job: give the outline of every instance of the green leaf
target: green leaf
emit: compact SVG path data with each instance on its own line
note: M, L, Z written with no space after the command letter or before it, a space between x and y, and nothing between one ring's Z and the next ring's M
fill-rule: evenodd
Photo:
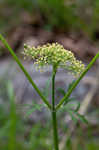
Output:
M76 99L73 97L66 99L64 103L65 106L68 102L73 101ZM66 93L64 89L60 88L56 89L64 96Z
M31 107L33 105L31 104L24 104L23 107Z
M75 120L79 120L78 119L84 123L88 124L88 120L86 119L84 115L79 114L77 111L78 111L80 107L80 103L79 102L76 109L74 109L70 108L76 105L72 104L68 105L65 107L65 110L69 113L72 118L72 119L75 123Z
M67 91L69 91L71 87L72 87L76 80L73 80L69 85Z
M28 107L28 111L26 112L26 116L27 116L31 115L34 111L39 110L37 111L41 111L43 107L47 107L46 106L45 104L37 104L33 102L35 101L32 101L32 104L25 104L22 106L27 107Z
M60 88L58 88L57 91L59 92L64 96L66 93L64 89Z
M75 113L79 119L81 121L87 124L88 124L88 120L86 119L84 115L78 114L80 113L75 112Z
M56 89L62 94L63 94L64 97L66 93L64 89L60 88ZM67 91L71 88L75 81L74 79L72 82L72 83L69 84Z
M37 109L33 108L31 109L27 112L26 113L25 117L27 117L31 115L34 111L37 111L35 110Z
M45 87L42 92L45 97L48 98L49 94L49 90L51 81L51 77L46 81L45 86Z
M77 119L74 114L71 110L67 110L69 114L71 117L71 118L74 122L76 124L78 120Z
M33 107L37 108L42 107L46 107L46 105L44 104L40 104L34 103L34 99L32 102L32 104L25 104L22 106L27 107Z
M63 104L63 105L67 105L68 102L73 101L76 99L73 97L71 98L66 98ZM69 85L67 91L68 93L68 91L72 86L74 84L75 80L73 80ZM60 92L63 94L64 97L66 93L65 90L64 90L61 88L58 89L59 91Z
M77 113L80 107L80 102L75 101L77 102L75 103L71 103L66 105L68 109L72 110L75 114L76 111ZM75 109L75 107L76 107L76 108Z
M72 150L72 144L71 137L68 137L66 141L66 147L69 149L67 150Z
M75 101L75 98L73 97L71 98L69 98L64 101L63 105L68 105L66 104L72 101Z
M71 110L73 112L77 112L79 110L80 104L80 103L76 101L76 103L67 103L66 105L62 105L61 109L60 109L63 113L63 111L67 111Z
M76 109L73 111L77 112L78 112L78 111L80 108L80 102L78 102L77 105Z
M9 99L12 100L14 96L14 92L12 84L9 80L7 83L7 87L8 95Z
M62 109L67 111L70 115L73 121L76 123L78 119L84 123L88 124L88 122L86 118L85 119L84 115L79 114L78 111L80 107L80 103L77 103L77 105L76 109L74 109L72 108L76 105L74 104L67 104L64 108L64 105Z
M70 103L66 105L66 108L69 110L73 109L76 105L75 103Z

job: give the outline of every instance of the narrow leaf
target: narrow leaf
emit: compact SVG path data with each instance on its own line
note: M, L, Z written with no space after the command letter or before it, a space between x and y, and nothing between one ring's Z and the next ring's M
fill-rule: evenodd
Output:
M74 122L76 124L78 120L77 119L71 110L68 110L68 112L71 117L71 118Z
M72 87L76 80L73 80L69 85L67 91L70 90L71 86Z
M60 88L58 88L57 91L59 92L64 96L66 92L65 91L64 89Z
M77 112L78 112L78 111L80 108L80 102L78 102L77 105L76 109L73 111Z
M75 113L79 119L81 121L87 124L88 124L88 120L86 119L84 115L78 114L80 113L75 112Z
M27 117L31 115L34 111L37 111L35 110L37 109L33 108L31 109L27 112L25 116Z
M72 101L75 101L75 98L73 97L71 98L67 98L64 102L63 104L66 105L68 105L66 104Z
M49 90L51 81L51 77L46 81L45 86L45 87L42 92L45 97L48 98L49 94Z

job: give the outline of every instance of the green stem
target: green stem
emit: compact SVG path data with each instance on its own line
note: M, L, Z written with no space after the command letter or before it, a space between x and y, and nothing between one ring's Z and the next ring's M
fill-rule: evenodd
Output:
M54 111L52 112L52 116L53 130L53 134L54 142L54 146L55 150L59 150L58 143L58 137L57 124L56 115L56 111Z
M56 114L55 105L55 81L56 69L57 68L53 67L52 81L52 118L53 132L53 136L54 140L53 138L54 142L54 146L55 150L59 150L58 143L58 137L57 124Z
M24 67L21 63L17 56L15 54L11 47L9 46L7 42L0 33L0 39L4 45L9 51L19 66L20 68L23 72L28 80L32 85L33 87L36 91L43 101L48 107L50 109L51 109L51 105L50 104L42 94L38 87L36 85L33 81L31 77Z
M56 106L56 110L58 110L64 102L71 94L73 90L74 90L81 80L92 66L95 62L97 59L98 57L99 59L99 54L98 52L94 58L93 58L84 71L80 76L74 83L67 93L65 95L60 101L58 105Z

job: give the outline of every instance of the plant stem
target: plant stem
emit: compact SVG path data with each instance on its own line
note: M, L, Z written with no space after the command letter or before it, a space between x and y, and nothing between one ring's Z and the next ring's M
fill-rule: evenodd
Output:
M53 65L52 81L52 120L53 130L53 134L54 146L55 150L59 150L58 143L58 137L57 124L56 114L55 103L55 77L56 73L56 69Z
M0 33L0 39L3 43L4 45L9 51L19 66L20 68L23 72L30 83L31 83L33 87L41 98L46 105L47 105L50 110L51 110L51 105L50 104L43 95L39 89L33 81L31 77L22 64L18 58L15 54L14 52L7 42Z
M58 135L57 126L56 113L54 110L52 113L52 118L53 128L53 132L54 146L55 150L59 150L58 143Z
M71 94L73 90L74 90L81 80L92 66L95 62L97 59L98 57L99 59L99 51L96 55L91 61L85 69L83 73L82 71L82 73L78 79L77 79L69 90L65 95L60 101L58 105L56 106L56 110L58 110L64 102Z

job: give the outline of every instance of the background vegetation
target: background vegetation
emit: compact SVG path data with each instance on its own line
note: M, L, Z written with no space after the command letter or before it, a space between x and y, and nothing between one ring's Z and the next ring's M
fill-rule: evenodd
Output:
M21 23L22 16L21 15L24 11L28 13L31 17L31 20L34 21L34 18L36 18L35 20L39 21L40 17L42 21L40 25L43 23L43 27L44 27L49 30L51 30L56 29L65 31L65 32L72 29L77 31L78 30L82 31L87 34L92 36L93 37L95 32L99 30L98 24L99 20L99 14L98 16L99 8L99 1L97 0L82 0L84 1L78 0L75 1L71 0L72 1L68 0L34 0L16 0L18 1L12 0L1 0L0 3L0 30L1 28L3 32L4 31L12 27L12 26L16 26L16 25Z

